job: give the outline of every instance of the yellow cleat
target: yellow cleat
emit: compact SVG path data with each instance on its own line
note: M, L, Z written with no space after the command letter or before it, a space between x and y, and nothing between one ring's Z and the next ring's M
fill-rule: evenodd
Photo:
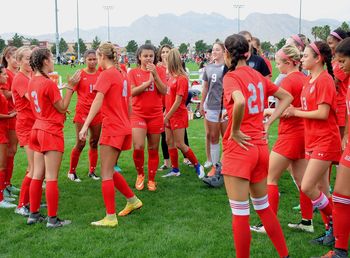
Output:
M115 214L111 215L108 215L101 220L97 221L91 223L91 225L95 226L108 227L116 227L118 224L118 220Z
M135 188L140 191L143 190L144 186L144 175L138 175L137 178L135 185Z
M122 211L118 213L118 216L126 216L135 210L139 209L143 206L143 202L142 204L141 200L137 199L134 203L127 202L127 203L125 207Z
M149 181L147 185L148 186L148 190L151 191L156 191L157 187L156 186L156 182L154 181Z

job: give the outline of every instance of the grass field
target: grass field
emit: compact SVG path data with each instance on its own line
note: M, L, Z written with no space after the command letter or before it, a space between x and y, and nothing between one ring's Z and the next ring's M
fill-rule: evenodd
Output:
M144 204L143 208L127 217L119 218L119 226L115 228L97 228L90 226L90 222L102 218L105 212L101 193L100 181L92 181L87 176L88 166L87 147L81 156L77 172L82 179L82 183L75 183L68 180L66 175L69 167L69 159L70 151L75 142L75 131L72 120L74 112L67 117L65 125L65 151L60 172L59 182L60 194L59 217L72 220L72 225L56 230L47 230L45 224L27 226L23 217L14 214L13 210L0 209L0 257L190 257L235 257L234 253L231 226L231 212L224 189L210 189L198 180L193 169L181 164L182 176L175 178L161 178L161 171L157 176L158 188L155 193L147 191L135 192ZM308 241L322 233L323 228L319 214L315 215L314 226L317 233L297 233L287 227L287 222L300 220L300 214L291 208L298 204L298 193L289 175L285 174L280 181L281 198L279 216L287 241L291 257L300 258L320 255L327 252L328 248L308 245ZM205 161L203 120L192 120L188 131L190 144L201 162ZM252 233L251 257L279 257L266 235ZM136 175L130 150L122 154L119 163L123 170L123 174L133 188ZM13 185L20 186L25 170L26 162L24 151L19 148L15 161ZM67 74L73 74L75 69L68 66L61 66L55 68L65 79ZM116 202L118 212L125 206L125 199L117 192ZM276 124L270 131L270 146L278 137ZM251 207L251 224L258 223L258 218ZM76 99L74 97L69 110L74 111ZM189 69L196 69L193 64Z

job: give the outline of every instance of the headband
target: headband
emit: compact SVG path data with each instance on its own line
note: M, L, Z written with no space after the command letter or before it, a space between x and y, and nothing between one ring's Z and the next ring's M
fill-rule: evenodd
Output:
M282 58L288 60L292 61L291 60L290 57L286 55L284 51L281 49L275 54L278 55Z
M321 54L316 44L314 42L309 45L314 51L314 52L322 58Z
M296 35L292 35L291 38L295 40L300 46L304 48L305 46L305 45L299 36L300 35L294 34Z
M341 41L344 39L341 37L340 36L337 32L333 31L329 34L340 40Z

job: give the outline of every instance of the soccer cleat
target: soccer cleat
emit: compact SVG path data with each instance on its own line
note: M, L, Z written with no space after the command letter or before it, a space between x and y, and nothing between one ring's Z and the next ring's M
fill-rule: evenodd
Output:
M348 255L346 251L344 250L336 249L336 248L333 250L331 250L326 254L318 258L348 258Z
M300 204L298 204L298 205L293 207L292 209L295 210L300 211L301 207L300 209Z
M168 168L171 168L166 165L164 164L158 168L158 171L164 171L170 169Z
M7 202L12 202L16 201L16 199L11 197L4 196L4 200Z
M173 169L168 172L168 173L162 176L163 178L176 176L176 177L181 175L180 171L178 170L180 169L174 168Z
M4 199L4 201L3 199L0 203L0 208L4 208L6 209L11 208L15 208L16 206L16 205L9 202Z
M78 177L76 173L68 173L67 177L68 175L68 177L71 181L78 182L78 183L81 182L80 178Z
M137 178L135 184L135 188L140 191L144 189L144 175L137 175Z
M314 228L311 220L302 220L301 222L297 223L288 223L288 227L294 229L303 231L307 232L312 233L314 232Z
M48 228L57 228L65 226L71 224L71 220L62 220L55 216L56 217L48 217L47 223L46 226Z
M250 230L258 233L262 233L266 234L266 231L262 223L260 223L254 226L250 226Z
M309 243L313 244L317 244L321 245L323 244L323 240L326 234L327 233L323 233L323 234L314 239L310 240Z
M211 170L207 173L207 177L211 177L215 175L216 174L216 170L214 166L212 166Z
M335 239L333 231L333 227L331 224L328 230L327 230L323 239L322 245L327 246L331 246L335 243Z
M27 221L27 225L32 225L34 224L43 222L45 219L45 217L44 217L38 212L34 213L30 213L28 218Z
M88 174L89 177L94 180L100 180L100 177L98 176L93 172L92 172Z
M19 196L15 195L13 192L12 193L10 189L6 187L3 192L4 197L15 198Z
M117 172L121 173L122 171L122 169L116 164L114 167L114 171Z
M212 162L207 160L206 162L205 160L204 167L205 168L207 169L213 166L213 163Z
M91 225L95 226L106 227L116 227L118 224L118 220L115 214L111 215L107 215L101 220L93 222L91 222Z
M199 179L203 179L205 176L204 168L199 162L195 168L197 175Z
M30 211L29 210L26 206L23 206L19 208L17 206L14 212L19 215L26 217L28 217L30 215Z
M13 194L18 194L20 191L20 189L11 184L12 185L9 185L5 188L7 189Z
M143 205L143 203L137 198L135 202L133 203L127 202L127 203L125 207L122 211L118 213L118 216L126 216L128 215L135 210L140 209Z
M193 164L188 160L190 159L185 158L183 161L184 164L188 166L193 167Z
M156 186L156 182L154 181L149 181L147 185L149 191L156 191L157 187Z

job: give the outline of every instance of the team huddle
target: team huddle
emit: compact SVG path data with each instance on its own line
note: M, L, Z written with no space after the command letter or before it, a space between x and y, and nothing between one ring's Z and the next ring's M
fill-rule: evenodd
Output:
M289 223L288 228L314 233L312 220L315 207L320 211L325 227L325 233L310 242L322 245L334 245L334 249L321 257L348 257L350 201L350 152L347 124L350 107L349 75L350 67L350 35L337 28L327 37L327 42L317 41L311 43L303 34L292 35L274 57L280 74L275 83L271 82L272 65L259 51L259 41L246 30L228 37L222 42L213 43L211 60L203 70L203 87L200 110L203 115L207 138L206 153L212 167L208 175L187 142L189 78L178 50L165 44L158 51L150 44L143 45L136 51L137 67L127 71L125 66L119 63L117 50L112 43L102 43L97 50L87 50L84 56L86 68L78 71L60 89L52 78L54 67L53 55L47 48L7 47L3 52L0 76L0 208L15 208L15 213L27 217L28 226L45 221L48 228L57 228L72 223L57 216L59 193L57 182L64 148L64 136L63 131L66 115L73 93L77 92L77 103L73 120L76 130L76 143L71 152L68 179L80 183L76 170L89 130L89 177L94 180L101 179L95 172L98 159L98 144L100 151L100 171L106 215L103 219L92 222L92 226L113 227L118 225L115 201L115 187L126 199L126 207L117 214L123 217L142 207L143 203L135 194L119 171L118 160L122 151L132 149L136 173L135 189L141 192L145 187L152 192L157 191L156 170L171 169L163 177L180 176L178 149L193 167L198 178L209 184L224 181L232 213L232 228L236 257L245 258L250 256L251 231L267 233L280 257L289 257L287 245L277 216L279 199L278 181L284 171L289 171L299 191L300 199L301 222ZM24 149L27 157L27 168L19 193L18 205L13 204L16 188L10 183L18 144ZM270 153L268 149L268 129L279 118L278 138ZM261 222L257 226L249 226L249 196ZM337 165L337 175L333 193L330 195L330 175L333 165ZM43 187L46 195L47 219L40 212ZM159 145L161 141L164 163L159 169ZM145 145L148 151L147 180L145 174ZM273 95L276 100L271 108L269 101ZM220 150L220 134L222 138L222 154Z

